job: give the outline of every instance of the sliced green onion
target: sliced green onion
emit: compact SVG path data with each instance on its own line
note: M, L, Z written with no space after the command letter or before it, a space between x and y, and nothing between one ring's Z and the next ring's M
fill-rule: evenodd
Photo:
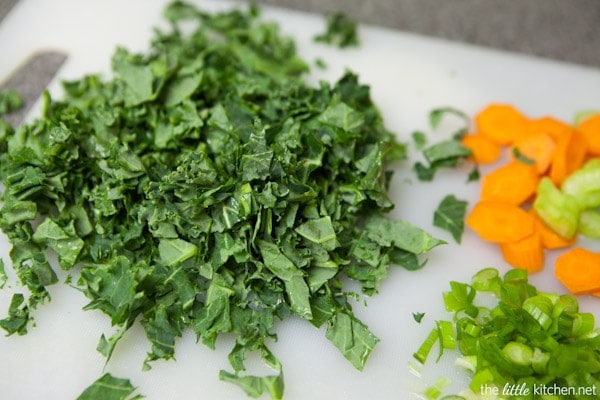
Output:
M571 295L566 294L560 296L554 305L552 315L554 318L558 317L561 313L565 312L570 313L577 313L579 309L577 299Z
M433 347L439 338L438 328L433 328L418 350L413 355L414 358L422 364L426 364L425 363Z
M513 282L527 282L528 278L528 274L526 270L522 269L518 269L516 268L510 270L506 272L503 278L504 283Z
M502 350L505 356L512 362L518 365L525 366L531 365L532 360L534 351L528 346L522 343L511 341L504 346Z
M538 374L542 374L546 373L547 369L547 365L551 355L547 353L536 347L534 348L531 360L531 364L534 371Z
M469 386L474 392L479 393L482 387L486 386L495 386L495 380L494 375L489 367L478 371L474 374Z
M527 298L523 303L523 309L529 313L540 325L542 329L547 330L551 326L553 321L552 316L553 304L549 297L542 295L538 295L531 297Z
M477 371L477 357L473 355L468 356L458 357L455 361L455 366L460 367L469 371L473 373Z
M502 282L499 276L498 270L494 268L485 268L474 275L472 279L472 286L476 291L481 292L489 292L498 293L500 286Z
M447 387L451 383L450 379L444 377L438 379L435 384L426 389L424 392L425 397L430 400L434 400L439 398L441 396L443 389Z
M452 321L439 321L414 357L423 363L438 339L440 347L440 355L447 350L457 347L460 354L455 361L455 366L460 367L472 376L469 387L476 397L483 386L501 394L503 388L521 385L528 388L538 385L565 387L590 387L600 394L600 328L595 328L594 314L579 312L578 300L574 296L540 292L528 282L528 271L515 269L508 271L501 279L497 271L486 268L474 276L471 285L457 282L450 282L451 291L444 293L443 299L447 310L453 313ZM496 305L486 308L479 304L484 299L479 293L495 294ZM535 399L539 397L513 397L513 399ZM435 389L431 389L430 395L440 395ZM551 400L552 396L544 396L543 400Z
M580 313L575 316L573 323L573 329L572 334L577 337L586 335L594 330L595 322L595 318L593 314L589 313Z
M440 340L441 345L443 349L456 349L456 344L454 331L454 327L452 323L448 321L437 321L436 323Z

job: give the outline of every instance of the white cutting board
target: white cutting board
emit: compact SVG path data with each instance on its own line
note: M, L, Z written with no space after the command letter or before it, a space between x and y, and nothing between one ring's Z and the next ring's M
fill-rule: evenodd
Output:
M453 244L450 235L432 226L433 210L447 193L469 200L477 199L478 183L465 184L468 168L440 173L433 183L418 183L409 170L411 163L398 164L391 191L397 206L392 215L409 220L450 243L431 252L427 266L416 273L393 268L379 295L355 305L355 312L381 340L362 373L355 370L324 336L324 332L301 320L280 322L276 330L280 340L270 347L283 364L286 387L285 399L418 399L423 390L441 376L449 376L455 389L466 386L465 375L452 368L453 356L437 365L432 361L419 377L410 372L411 357L437 319L447 319L441 295L450 280L468 281L474 272L489 265L507 271L496 246L484 243L467 229L461 246ZM580 110L600 109L600 70L453 43L386 29L360 26L361 48L343 51L314 43L311 38L325 29L323 17L279 9L263 8L263 18L279 21L283 31L296 37L301 57L311 63L321 57L330 67L317 76L334 82L347 67L358 73L362 82L371 86L373 98L381 108L387 127L408 142L413 129L429 131L427 115L432 108L450 105L472 114L491 102L510 102L530 116L550 115L569 121ZM160 14L165 2L158 0L63 0L47 1L21 0L0 26L0 81L35 51L49 49L67 52L70 59L59 73L60 79L74 79L91 72L108 72L111 53L117 44L142 52L150 41L152 27L162 22ZM26 336L0 337L0 398L9 400L46 399L73 399L104 372L104 358L94 350L101 334L112 332L108 319L99 312L83 312L86 299L77 291L60 284L50 289L52 301L34 313L36 324ZM129 378L149 400L186 399L246 399L241 389L218 380L219 369L230 369L226 357L233 343L228 339L218 340L218 350L210 351L187 333L177 344L175 361L156 361L151 372L140 371L149 345L140 326L135 326L123 339L105 370L116 376ZM541 290L565 292L552 276L551 258L545 271L531 278ZM582 309L593 312L600 318L600 298L581 297ZM0 315L5 315L12 292L16 290L12 273L12 285L0 293ZM196 0L206 10L230 8L233 3ZM8 241L0 236L0 254L9 270ZM250 372L269 372L253 360L249 361ZM427 313L421 325L413 320L412 312ZM60 88L56 79L49 88L58 97ZM435 133L429 140L444 139L443 133ZM598 251L599 243L585 243Z

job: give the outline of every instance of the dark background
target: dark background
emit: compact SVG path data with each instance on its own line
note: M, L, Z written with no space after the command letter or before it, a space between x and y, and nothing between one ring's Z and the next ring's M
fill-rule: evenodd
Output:
M537 56L591 66L600 67L600 0L300 0L261 0L257 2L320 13L343 10L346 14L361 22L389 27L412 32L501 49L525 53Z

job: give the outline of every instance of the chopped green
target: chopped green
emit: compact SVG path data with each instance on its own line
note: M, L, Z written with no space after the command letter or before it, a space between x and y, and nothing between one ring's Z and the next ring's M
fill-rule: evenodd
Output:
M519 147L513 147L512 151L512 155L516 158L515 159L525 164L531 165L535 164L535 160L532 159L524 155L518 148Z
M425 315L425 313L421 312L416 312L412 313L413 318L417 323L421 323Z
M29 295L15 294L6 317L0 324L9 334L25 334L31 311L50 298L46 287L59 281L46 253L58 254L59 267L73 277L72 282L89 300L85 310L101 310L115 327L113 335L100 337L97 349L108 361L128 329L138 322L143 328L151 347L143 367L148 370L154 360L174 358L176 340L187 329L193 329L199 341L213 349L223 333L236 339L228 359L233 371L220 371L221 379L237 384L252 397L265 393L280 399L284 390L282 366L269 349L276 323L292 314L317 327L326 326L325 335L358 370L362 369L379 339L353 314L345 278L357 280L365 294L374 295L393 264L413 271L425 265L418 257L442 242L416 226L387 216L393 205L386 192L391 178L390 163L405 156L405 147L387 130L366 86L349 70L336 82L311 86L302 79L308 65L296 55L294 40L280 35L277 24L260 21L257 8L208 14L177 0L164 10L171 27L156 30L149 52L141 55L118 47L112 58L113 77L90 75L64 83L64 99L54 99L46 91L40 119L0 135L0 179L4 185L0 225L12 244L12 268ZM243 361L248 352L258 352L275 374L264 376L246 374Z
M16 293L12 296L8 311L8 316L0 321L0 327L6 331L10 335L16 333L20 335L23 335L27 333L27 325L30 318L29 307L26 303L25 296L20 293Z
M327 65L326 61L321 58L317 58L315 61L315 66L320 69L327 69Z
M470 156L471 152L468 148L464 147L460 141L452 139L437 143L428 147L423 150L423 153L430 166L443 165L447 166L454 165L461 159Z
M0 116L2 116L19 109L24 105L23 100L20 94L14 89L10 88L5 90L0 91Z
M464 126L461 126L457 131L452 134L450 139L443 140L430 145L422 149L422 153L425 159L426 163L418 161L412 166L416 174L418 179L422 181L432 181L437 171L441 168L452 168L460 165L461 160L465 159L471 155L471 151L462 144L460 139L468 129L469 119L465 113L459 110L449 107L443 107L430 111L429 120L431 126L434 130L439 128L444 117L448 115L453 115L458 116ZM474 178L470 175L469 179Z
M427 141L427 136L424 132L420 131L414 131L411 135L412 138L417 150L421 150L427 145L428 139Z
M330 12L325 15L326 19L326 27L325 32L316 35L313 39L317 42L320 42L343 48L358 46L360 43L357 28L357 23L345 13L341 12Z
M451 107L442 107L431 110L429 114L429 119L430 125L433 129L437 129L440 125L442 121L446 116L451 115L459 118L464 124L453 136L456 139L463 135L470 123L470 119L468 115L464 112L455 108Z
M3 289L8 279L5 268L4 262L1 258L0 261L0 289Z
M461 243L462 234L464 230L464 218L468 204L467 201L457 199L454 195L447 195L441 201L434 213L434 218L433 222L434 226L441 228L450 232L457 243Z
M529 395L543 387L570 388L585 387L585 394L576 393L568 399L587 399L590 393L600 393L600 329L596 327L593 314L579 312L576 297L541 292L529 283L526 271L514 269L507 272L502 278L494 268L487 268L475 274L470 284L451 281L451 291L443 294L447 310L455 313L452 321L444 321L447 327L444 334L438 321L438 329L431 332L414 357L424 364L432 345L447 336L448 349L454 340L460 354L456 363L471 374L470 389L476 393L482 393L483 388L504 388L502 395L510 399L539 397L520 397L512 388L527 388ZM497 303L490 308L482 304L489 304L489 295L493 295Z
M357 370L362 370L369 355L379 340L371 333L366 325L347 312L337 312L334 317L326 332L326 336L342 353L354 366Z
M136 389L129 380L120 378L114 377L109 373L106 373L82 392L77 398L77 400L138 400L143 398L144 396L138 394L132 397L131 396L135 391Z
M478 181L480 178L480 171L477 165L476 164L468 175L467 182L469 182Z

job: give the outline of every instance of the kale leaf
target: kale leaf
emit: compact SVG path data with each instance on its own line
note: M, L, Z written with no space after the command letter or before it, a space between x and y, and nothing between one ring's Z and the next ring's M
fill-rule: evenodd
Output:
M325 31L315 36L314 41L329 44L340 48L355 47L360 44L356 22L346 14L342 12L330 12L326 14L326 27Z

